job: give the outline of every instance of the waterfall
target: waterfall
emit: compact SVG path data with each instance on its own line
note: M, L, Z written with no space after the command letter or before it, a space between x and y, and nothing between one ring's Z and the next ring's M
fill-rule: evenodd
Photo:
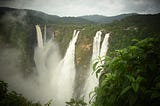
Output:
M105 34L104 40L103 40L100 53L100 57L105 56L107 52L108 48L108 43L109 45L108 41L110 33L106 33L108 34Z
M91 61L93 61L99 56L100 50L101 37L102 33L101 31L97 31L97 32L94 38L93 43L93 52L92 50L93 54L92 52L92 57Z
M89 103L90 99L89 95L91 91L94 91L94 89L97 85L98 87L99 82L99 78L96 78L96 74L95 72L93 73L92 67L93 63L98 57L99 56L101 57L106 55L106 53L108 49L108 43L109 33L106 34L102 43L102 46L101 43L101 37L102 33L101 31L97 31L97 32L94 38L93 43L93 49L92 54L91 63L89 71L89 77L87 79L84 89L84 101L88 103ZM93 98L93 102L94 100L96 98Z
M41 45L43 45L43 41L42 37L41 33L40 27L37 25L36 24L37 33L38 47L35 48L35 53L34 57L36 65L36 67L38 75L38 83L40 86L42 85L48 89L48 91L42 91L47 95L47 94L51 96L47 96L46 96L48 100L53 98L54 104L52 105L61 106L65 106L65 102L70 100L72 98L73 90L74 92L75 75L76 71L75 66L75 45L78 38L79 31L74 30L72 40L71 40L67 49L65 55L63 59L60 59L59 52L57 51L59 51L53 39L54 39L54 33L50 40L44 42L44 46ZM46 34L45 36L46 30L46 28L44 28L44 40L46 39Z
M43 42L42 33L40 28L37 24L36 26L37 36L38 46L39 48L43 48Z
M65 101L69 101L72 97L74 89L75 73L76 72L75 65L75 44L77 40L79 32L79 31L74 30L73 37L69 44L69 48L68 46L66 53L64 57L61 61L59 67L60 71L59 73L58 88L57 94L59 101L60 105L59 103L58 106L65 106Z
M65 102L70 100L73 96L74 91L75 77L76 72L75 63L75 48L78 37L79 31L74 30L72 39L71 40L64 56L61 60L59 53L58 47L54 41L54 34L50 40L46 41L46 27L45 25L44 32L44 41L43 40L40 28L37 24L36 26L37 34L38 46L35 50L35 57L36 68L39 76L38 77L39 84L43 86L42 89L45 85L47 87L44 94L48 96L47 100L53 98L54 102L53 106L54 105L59 106L65 106ZM101 45L101 37L102 33L101 31L97 31L93 41L93 48L90 68L89 71L89 75L86 81L84 89L84 100L89 103L89 93L95 89L93 88L97 86L99 82L99 78L96 78L96 74L94 73L93 72L91 66L93 61L97 60L97 57L100 56L100 57L105 56L106 53L108 48L108 43L109 33L105 34L104 40L103 40ZM43 41L44 42L44 46L43 43Z
M92 72L92 66L90 66L89 73L89 77L87 79L84 89L84 100L85 102L89 102L89 93L94 90L94 88L97 84L98 86L98 80L96 78L95 74L92 74L93 70ZM92 52L91 65L93 60L94 60L99 56L100 50L101 36L102 32L101 31L97 31L97 32L94 38L93 43L93 50Z

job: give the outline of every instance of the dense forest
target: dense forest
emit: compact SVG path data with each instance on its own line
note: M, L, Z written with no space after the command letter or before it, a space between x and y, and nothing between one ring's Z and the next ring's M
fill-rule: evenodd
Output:
M103 17L103 22L100 17L98 20L91 16L77 17L62 17L50 15L41 12L30 10L23 10L8 8L0 8L0 47L3 51L3 48L15 47L21 51L23 55L21 57L21 68L23 72L25 78L33 73L33 69L32 69L35 64L33 59L35 44L36 46L36 35L35 26L36 24L40 25L41 29L44 30L44 25L46 25L48 38L54 33L55 37L55 41L59 44L60 48L60 53L62 57L63 57L67 48L72 35L74 29L80 30L79 38L76 44L76 56L77 79L78 81L75 87L77 91L80 84L85 81L84 77L89 64L92 52L92 48L93 36L95 35L96 31L101 30L103 34L110 33L109 44L109 49L107 55L104 59L100 57L99 59L105 63L97 68L98 61L93 64L93 68L97 75L101 73L99 82L99 86L96 88L94 92L96 100L90 102L94 106L137 106L159 106L160 96L160 44L160 32L159 28L160 22L160 14L150 14L146 15L136 14L123 15L115 18L110 16L108 20L107 17ZM2 81L0 83L0 90L1 94L0 101L0 105L4 105L9 106L12 104L14 106L29 106L39 106L39 103L33 103L24 98L23 96L15 92L11 92L7 91L7 84ZM84 106L87 104L82 101L71 99L71 101L66 103L66 105L73 106ZM46 106L50 104L50 100L46 105Z

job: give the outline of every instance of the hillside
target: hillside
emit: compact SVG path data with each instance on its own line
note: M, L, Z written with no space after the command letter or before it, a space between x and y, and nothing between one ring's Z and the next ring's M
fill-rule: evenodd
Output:
M88 20L82 18L68 17L61 17L54 15L49 15L45 13L39 11L31 10L23 9L19 9L4 7L0 7L0 17L3 17L5 15L11 15L16 17L17 16L21 15L21 17L25 16L25 22L26 20L28 24L92 24L95 23Z
M98 15L89 15L81 16L79 17L90 21L91 21L102 24L111 23L111 22L120 20L125 18L126 17L134 15L137 15L135 14L121 14L121 15L106 17L108 16Z
M22 14L25 15L27 22L31 24L41 23L42 24L97 24L95 23L99 24L103 24L110 23L114 21L124 19L126 17L135 15L137 14L123 14L115 16L110 16L110 17L99 15L88 15L76 17L60 17L56 15L49 15L39 11L23 9L19 9L4 7L0 7L0 17L1 17L7 13L7 14L12 13L12 15Z

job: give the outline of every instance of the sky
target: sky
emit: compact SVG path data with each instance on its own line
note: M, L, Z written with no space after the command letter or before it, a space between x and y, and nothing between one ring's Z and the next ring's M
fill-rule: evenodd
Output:
M121 14L131 13L150 14L160 13L160 0L0 0L0 7L12 7L22 9L29 9L41 11L49 14L63 16L74 16L91 15L96 14L108 16L113 16Z

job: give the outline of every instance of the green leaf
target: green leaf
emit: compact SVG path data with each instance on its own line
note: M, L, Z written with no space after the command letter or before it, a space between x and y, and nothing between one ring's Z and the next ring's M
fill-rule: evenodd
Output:
M130 41L135 42L139 42L139 40L137 39L133 39Z
M124 88L120 94L120 96L121 96L127 92L133 87L130 86L126 86L128 87Z
M132 83L132 87L135 93L138 91L139 87L139 83L134 83L136 82Z
M138 76L136 80L137 83L140 83L144 78L145 77Z
M130 75L126 75L129 80L129 81L134 82L135 82L135 78L134 77Z
M96 72L96 78L98 78L98 75L102 69L103 68L99 68Z
M89 103L89 105L96 96L96 93L95 92L97 88L95 87L93 92L92 90L89 94L89 99L90 97Z
M94 63L92 69L93 67L93 71L96 71L96 67L99 62L98 61Z
M108 80L106 77L103 81L102 79L101 86L102 87L104 87L106 84Z
M94 90L93 92L92 90L89 94L89 98L91 98L93 94L95 94Z

